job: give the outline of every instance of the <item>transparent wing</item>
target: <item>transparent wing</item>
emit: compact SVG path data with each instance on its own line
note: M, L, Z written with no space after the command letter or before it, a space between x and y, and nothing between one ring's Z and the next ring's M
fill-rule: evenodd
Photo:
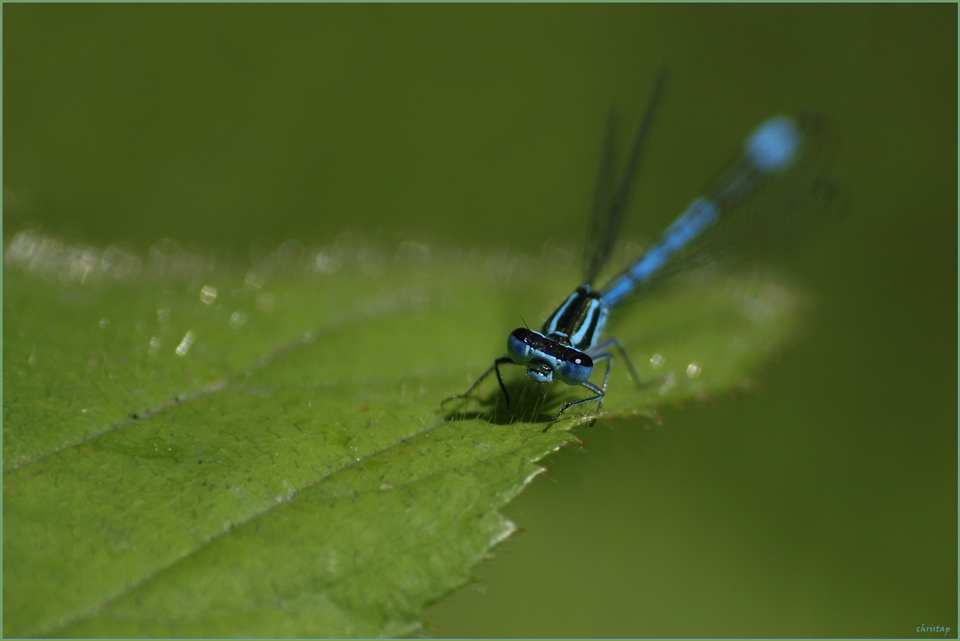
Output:
M614 181L614 167L616 152L616 141L619 119L615 109L611 108L609 112L594 197L593 210L587 235L584 257L584 283L593 284L609 258L620 231L624 215L640 165L643 150L645 146L668 79L666 67L660 67L648 101L639 121L618 179Z

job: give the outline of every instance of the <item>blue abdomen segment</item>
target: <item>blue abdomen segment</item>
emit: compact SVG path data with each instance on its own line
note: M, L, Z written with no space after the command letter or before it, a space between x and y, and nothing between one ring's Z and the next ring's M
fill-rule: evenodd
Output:
M746 140L744 146L744 154L760 172L771 174L785 171L799 155L802 137L796 122L788 116L775 116L762 123Z
M707 199L697 199L662 235L660 241L649 250L623 274L610 283L603 295L602 300L605 305L612 307L628 295L634 292L638 286L653 276L670 258L717 221L720 214L719 206Z
M751 195L771 177L787 170L799 158L803 144L803 137L799 126L793 118L781 115L770 118L755 129L744 142L742 158L724 174L707 195L692 202L688 208L662 235L659 241L634 263L607 285L601 298L605 306L612 307L634 293L659 272L672 258L713 225L724 215Z

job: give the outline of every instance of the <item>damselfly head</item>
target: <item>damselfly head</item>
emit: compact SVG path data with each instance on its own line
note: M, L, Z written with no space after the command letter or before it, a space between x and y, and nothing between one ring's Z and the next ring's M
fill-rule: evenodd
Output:
M566 384L579 385L588 380L593 370L593 361L590 356L561 342L552 336L545 336L538 332L525 328L518 328L511 333L507 342L507 349L509 357L514 363L526 366L528 376L539 382L548 383L556 378Z

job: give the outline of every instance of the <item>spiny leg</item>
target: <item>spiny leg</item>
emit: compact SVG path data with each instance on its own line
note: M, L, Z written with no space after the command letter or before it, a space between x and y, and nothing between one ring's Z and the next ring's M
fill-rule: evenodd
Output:
M604 401L613 362L612 355L609 353L601 354L595 361L595 363L604 360L607 362L607 366L604 378L604 380L598 405L598 414L602 413L603 400Z
M549 423L555 422L568 408L595 401L602 401L604 394L603 390L592 383L588 381L581 384L595 393L594 396L569 402L563 405L557 413L553 417L549 419ZM543 431L544 433L549 430L550 424Z
M509 395L503 381L498 367L503 364L514 363L508 356L503 356L495 360L493 365L478 378L464 394L451 396L441 401L441 407L451 401L470 397L485 379L493 372L495 372L500 387L505 397L507 406L508 414L510 411L510 406Z
M627 351L619 339L615 337L611 337L598 345L591 352L591 357L593 351L603 351L611 347L616 347L620 355L623 359L628 369L629 373L637 388L642 390L661 383L665 380L664 376L657 377L652 380L645 382L642 381ZM601 356L594 356L594 361L598 360Z
M601 358L603 354L597 356L593 356L593 352L606 352L611 347L616 347L620 355L623 359L628 369L628 372L638 388L642 389L648 385L643 383L628 353L620 340L614 336L603 341L592 350L590 355L593 357L595 361Z
M506 407L509 416L512 416L512 411L510 407L510 400L508 391L502 380L499 368L500 364L514 364L512 360L508 357L502 357L494 361L494 367L498 382L505 399Z
M599 400L598 409L598 413L602 411L602 406L612 366L612 355L609 353L598 354L594 359L595 363L606 361L607 365L602 388L597 386L589 381L585 381L581 385L594 392L594 396L569 402L563 405L560 409L549 421L551 423L557 420L568 408ZM548 431L550 426L548 425L543 431L544 433Z

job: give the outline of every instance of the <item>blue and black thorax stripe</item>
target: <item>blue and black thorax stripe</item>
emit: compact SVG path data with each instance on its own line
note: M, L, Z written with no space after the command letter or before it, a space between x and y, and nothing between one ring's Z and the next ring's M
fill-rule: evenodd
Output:
M587 350L594 346L604 326L607 312L606 307L600 300L601 292L592 289L589 285L582 285L560 305L542 326L541 333L563 344L571 346L579 350Z

